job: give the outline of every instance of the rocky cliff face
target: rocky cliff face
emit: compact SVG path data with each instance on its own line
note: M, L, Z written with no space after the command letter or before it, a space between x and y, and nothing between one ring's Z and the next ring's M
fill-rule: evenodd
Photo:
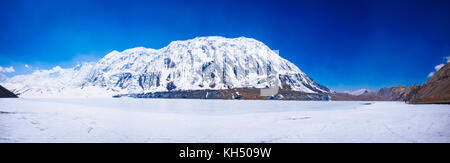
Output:
M317 101L321 101L330 100L329 94L323 93L307 93L293 90L289 89L283 89L279 90L277 94L270 96L261 96L261 89L255 88L232 88L234 89L229 89L213 90L209 89L205 90L183 90L164 92L153 92L137 94L129 94L117 95L113 97L121 97L148 98L170 98L193 99L231 99L254 100L300 100Z
M400 85L390 88L383 88L376 92L376 94L383 98L384 100L391 101L408 101L413 97L415 90L420 86L414 85L410 87Z

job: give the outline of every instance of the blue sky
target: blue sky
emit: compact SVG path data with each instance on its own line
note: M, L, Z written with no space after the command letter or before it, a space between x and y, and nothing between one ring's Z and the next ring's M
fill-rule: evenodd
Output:
M374 90L386 86L421 84L427 80L427 75L434 70L435 66L445 62L444 57L450 56L450 0L428 0L424 1L408 0L377 0L371 1L361 0L349 1L345 0L273 1L255 0L251 1L239 0L167 0L163 1L113 0L98 1L94 0L0 0L0 65L4 69L13 65L15 72L2 72L8 76L29 73L37 69L48 69L58 65L62 67L71 67L80 62L97 60L112 50L123 50L139 46L151 48L162 48L174 40L185 40L199 36L250 37L261 41L271 48L280 50L280 55L297 65L300 69L321 84L338 91L366 88Z

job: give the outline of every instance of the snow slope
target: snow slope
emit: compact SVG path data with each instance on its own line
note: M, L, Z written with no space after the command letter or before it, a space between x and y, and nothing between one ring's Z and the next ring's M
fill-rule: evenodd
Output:
M450 110L448 105L410 105L400 102L374 102L279 101L271 101L197 100L167 99L41 99L18 98L20 99L0 99L0 142L445 142L450 143Z
M83 86L84 82L92 69L92 63L84 63L73 68L65 69L57 66L52 69L48 70L38 70L29 75L19 75L11 78L2 84L6 88L22 97L62 97L66 98L79 97L110 97L113 92L112 92L100 87L87 86Z
M362 95L362 94L370 92L366 89L358 89L360 90L352 91L353 92L348 91L344 91L344 93L346 93L356 96Z
M160 91L212 89L221 89L251 87L262 88L266 87L277 86L310 93L325 93L330 91L326 88L319 85L292 63L282 58L268 47L259 41L249 38L242 37L230 39L216 36L210 37L198 37L194 39L183 41L175 41L160 49L151 49L140 47L126 50L122 52L114 51L108 54L96 63L85 63L74 68L64 69L56 67L51 70L38 71L32 74L13 77L2 84L7 88L23 96L72 95L77 95L81 92L87 92L86 97L90 94L83 89L90 88L100 90L97 94L109 95L131 93L142 93Z

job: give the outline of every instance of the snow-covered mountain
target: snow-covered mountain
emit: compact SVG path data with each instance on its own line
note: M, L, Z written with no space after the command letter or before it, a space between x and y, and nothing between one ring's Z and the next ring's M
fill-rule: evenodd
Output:
M352 91L344 91L344 93L347 93L352 95L357 96L367 93L368 93L370 92L366 89L358 89L360 90Z
M242 37L232 39L214 36L212 37L199 37L185 41L175 41L160 49L152 49L140 47L126 50L122 52L114 51L108 54L96 63L84 63L73 68L65 69L58 67L48 70L37 71L30 75L20 75L7 80L3 85L14 92L24 96L29 95L37 96L46 95L72 95L79 96L108 95L130 93L140 93L162 91L216 89L243 88L248 87L262 88L276 86L309 93L329 93L328 88L319 85L305 74L295 65L281 57L264 44L254 39Z

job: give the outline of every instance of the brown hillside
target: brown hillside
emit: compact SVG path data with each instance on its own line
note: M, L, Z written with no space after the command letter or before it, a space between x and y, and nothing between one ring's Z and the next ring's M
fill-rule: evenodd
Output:
M411 103L417 104L424 103L450 103L450 64L448 63L437 72L419 89L417 91L412 98L410 102Z

